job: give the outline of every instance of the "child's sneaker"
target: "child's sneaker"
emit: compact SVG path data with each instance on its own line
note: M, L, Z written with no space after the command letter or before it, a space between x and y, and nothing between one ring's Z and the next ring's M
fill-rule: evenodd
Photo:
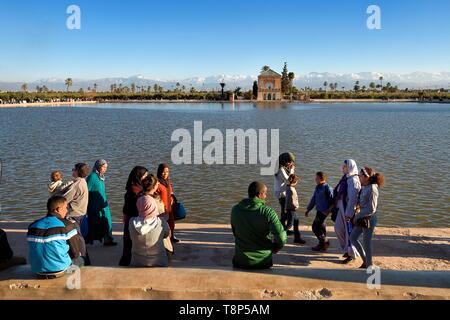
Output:
M311 248L313 251L324 251L326 250L324 246L321 244L319 244Z
M306 242L306 241L302 239L300 233L296 232L294 234L294 243L299 244L305 244Z

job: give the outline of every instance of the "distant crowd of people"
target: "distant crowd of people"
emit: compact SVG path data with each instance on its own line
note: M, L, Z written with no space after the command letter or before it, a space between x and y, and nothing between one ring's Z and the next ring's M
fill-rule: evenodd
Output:
M113 236L111 214L105 186L105 175L109 167L105 160L99 158L91 171L86 163L76 163L72 170L72 181L64 182L60 171L51 172L51 182L48 187L50 197L47 202L47 215L31 224L28 229L29 261L32 271L42 278L53 278L64 274L71 265L86 266L91 264L87 246L99 240L105 246L116 246ZM319 241L311 250L325 252L331 246L327 236L326 222L329 216L334 223L334 228L343 256L343 263L349 263L359 255L363 261L361 268L372 266L372 238L377 222L378 188L383 186L384 176L367 167L358 170L355 160L349 159L342 164L343 176L333 190L327 183L327 175L320 171L315 174L316 187L306 209L305 217L316 207L316 215L311 229ZM300 234L299 201L296 189L299 179L295 172L295 156L291 153L284 153L279 156L279 168L274 177L274 190L281 208L280 215L264 203L269 189L264 183L256 181L248 186L248 196L231 209L231 226L235 241L235 250L232 263L235 268L246 269L263 269L273 267L273 254L278 253L286 243L289 235L294 235L293 243L301 245L307 243ZM156 175L151 174L145 167L137 166L132 169L126 183L123 210L123 250L119 266L168 267L174 250L173 244L179 242L175 235L175 198L170 178L170 167L166 164L159 164ZM4 253L8 247L6 236L0 233L1 260L11 259L12 252ZM363 234L363 243L359 240Z

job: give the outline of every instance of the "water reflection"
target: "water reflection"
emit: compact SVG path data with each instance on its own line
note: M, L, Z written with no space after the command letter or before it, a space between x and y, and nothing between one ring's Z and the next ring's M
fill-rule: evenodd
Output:
M237 103L223 103L199 104L187 103L114 104L72 107L0 109L0 157L3 161L3 177L0 187L1 219L31 220L44 214L47 195L46 185L52 170L61 169L66 180L70 178L70 170L75 162L83 161L92 166L97 158L105 158L110 163L106 184L114 220L120 220L126 177L134 165L144 165L154 172L160 162L170 162L171 150L176 143L171 142L171 134L177 127L192 130L194 121L203 121L203 132L209 128L217 128L223 132L228 128L280 129L280 149L293 151L298 157L297 171L301 178L298 188L302 213L314 188L314 173L319 170L328 172L332 186L336 184L341 174L339 168L344 159L352 157L361 165L368 165L386 174L386 186L380 194L380 226L422 226L449 227L450 195L446 186L449 179L449 142L450 105L404 104L276 104ZM272 176L260 177L260 165L203 165L172 166L172 176L175 192L188 209L188 222L225 223L229 221L230 207L246 195L248 183L256 179L264 181L272 190L273 186ZM277 202L270 190L268 204L278 208ZM303 218L301 223L310 224L313 218Z

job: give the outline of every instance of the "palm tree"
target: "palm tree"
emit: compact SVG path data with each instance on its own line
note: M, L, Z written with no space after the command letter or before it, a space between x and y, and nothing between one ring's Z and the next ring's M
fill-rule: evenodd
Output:
M384 77L382 76L380 76L379 79L381 82L381 91L383 88L383 83Z
M376 84L373 82L372 81L369 85L369 86L372 90L376 88Z
M334 91L335 87L334 89L334 83L330 83L329 86L331 91Z
M95 83L94 82L93 89L94 87L94 92L97 92L98 85Z
M65 80L65 84L67 87L67 91L69 91L69 88L73 85L73 81L72 78L68 78Z
M293 72L289 72L288 75L289 83L289 87L290 99L292 100L293 83L293 82L295 78L295 73Z
M25 83L21 86L21 90L25 92L29 91L28 90L28 85Z
M324 88L325 86L325 91L327 92L328 83L326 80L323 84Z

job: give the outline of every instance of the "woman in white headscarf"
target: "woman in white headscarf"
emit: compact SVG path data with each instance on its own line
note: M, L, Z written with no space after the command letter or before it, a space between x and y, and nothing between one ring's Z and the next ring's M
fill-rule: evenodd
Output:
M352 224L352 220L355 214L359 191L361 190L361 184L358 175L358 170L356 162L352 159L344 160L342 167L342 171L344 175L336 187L334 191L336 203L337 214L334 227L335 231L337 237L345 259L342 263L346 264L353 260L354 260L356 251L352 245L349 237L352 231L353 226Z

